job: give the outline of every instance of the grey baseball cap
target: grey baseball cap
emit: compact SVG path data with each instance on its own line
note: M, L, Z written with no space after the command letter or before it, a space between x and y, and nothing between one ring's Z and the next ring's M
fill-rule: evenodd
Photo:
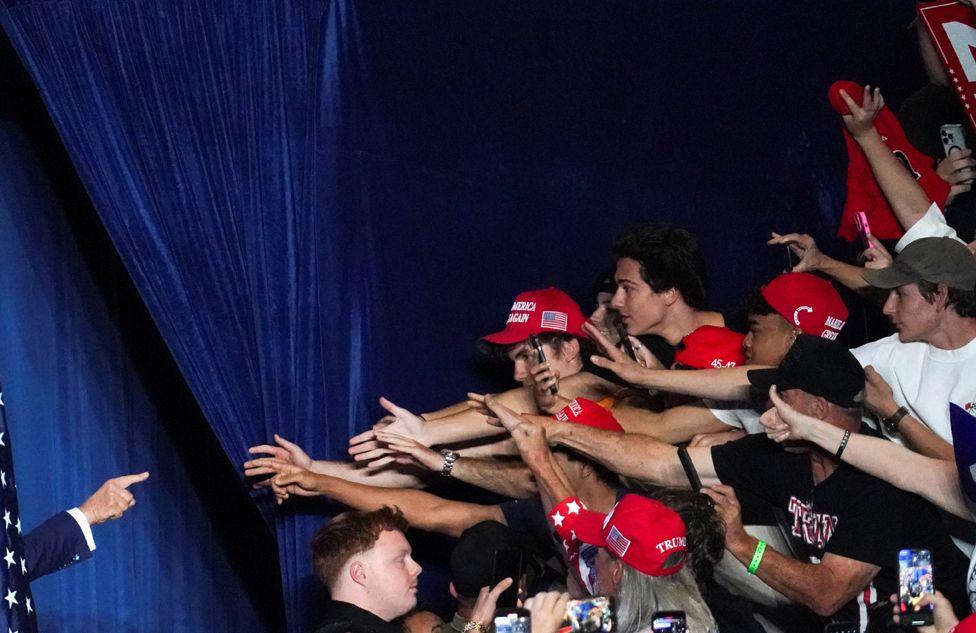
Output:
M946 237L925 237L911 242L895 259L891 266L878 270L866 270L862 276L873 288L890 289L921 281L933 283L943 283L952 288L969 291L976 289L976 258L965 244L955 239Z

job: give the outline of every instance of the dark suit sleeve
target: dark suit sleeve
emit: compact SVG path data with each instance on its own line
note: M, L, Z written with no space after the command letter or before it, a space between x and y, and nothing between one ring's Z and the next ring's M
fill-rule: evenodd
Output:
M81 528L73 517L65 511L53 516L24 536L25 556L28 582L54 572L91 557L92 553L87 544Z

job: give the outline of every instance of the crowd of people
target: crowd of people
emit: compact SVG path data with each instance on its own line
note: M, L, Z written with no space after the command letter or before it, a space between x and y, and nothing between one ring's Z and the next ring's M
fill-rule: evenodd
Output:
M655 631L654 617L663 612L683 612L688 631L825 631L882 631L906 618L899 610L899 551L909 549L930 551L935 591L921 599L934 610L932 632L975 631L976 581L973 571L973 465L960 458L955 429L973 425L976 412L976 258L910 171L885 145L875 123L885 104L879 91L866 86L861 93L836 92L845 125L904 234L889 248L873 236L854 265L827 257L808 234L772 235L769 244L789 246L797 265L756 288L747 301L748 332L735 333L721 313L708 310L701 252L694 234L683 228L652 223L626 232L615 242L615 266L597 288L596 308L587 318L576 301L555 287L518 294L502 329L479 339L484 351L511 364L516 387L499 394L468 394L467 400L421 416L382 398L386 416L350 442L351 462L316 460L282 436L253 449L244 471L283 502L294 496L324 496L352 508L325 524L312 541L312 564L332 597L320 633L348 631L443 633L490 630L498 596L516 584L535 633L553 633L563 627L569 599L611 596L618 631ZM450 568L457 612L450 622L416 609L419 566L412 558L407 528L458 537ZM849 317L836 282L877 304L890 321L892 334L850 350L837 341ZM499 502L484 503L436 494L447 477L492 492ZM945 182L963 194L973 180L974 161L966 155L951 155ZM523 573L495 583L493 564L500 549L521 551Z

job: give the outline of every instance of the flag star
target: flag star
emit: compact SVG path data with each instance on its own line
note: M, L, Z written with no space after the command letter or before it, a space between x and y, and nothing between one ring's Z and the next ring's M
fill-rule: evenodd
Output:
M6 487L6 476L5 471L1 470L0 471L0 485L2 485L2 487Z
M565 517L558 512L553 515L552 519L555 526L558 527L562 526Z
M8 587L8 591L6 597L2 600L6 600L8 603L8 608L12 608L13 604L19 604L16 598L16 592L11 590Z
M0 406L5 406L3 402L3 393L4 392L0 391Z
M33 610L31 605L31 601L30 597L26 597L26 609L28 614L32 612Z
M955 71L953 70L949 70L949 74L954 75L955 73Z
M567 514L579 514L580 508L581 510L580 506L575 500L568 503L566 507L567 507Z
M3 441L3 437L5 433L6 432L0 432L0 446L6 446L6 445Z
M27 571L25 558L21 557L20 560L20 565L22 574L26 575Z
M12 524L12 522L10 518L10 514L9 510L5 510L3 516L3 520L5 524L5 528L9 528Z
M8 626L8 633L20 633L17 631L12 631Z
M18 534L21 534L22 533L21 528L21 522L19 518L19 516L16 523L16 527Z
M953 78L953 82L955 83L959 83L959 79L957 78Z
M4 559L7 564L8 570L12 566L16 564L14 558L15 553L10 550L5 548L6 552Z

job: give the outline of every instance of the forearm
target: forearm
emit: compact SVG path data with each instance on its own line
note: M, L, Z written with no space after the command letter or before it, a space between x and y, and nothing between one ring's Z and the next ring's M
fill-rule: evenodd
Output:
M771 547L767 546L755 575L767 585L780 593L794 604L805 606L821 616L825 617L833 614L844 604L837 587L833 585L833 575L828 573L818 565L803 561L781 554ZM759 540L743 532L741 537L727 543L727 548L739 562L748 567L754 557Z
M457 413L429 421L424 428L423 443L429 446L450 444L502 434L505 430L488 424L488 417L476 409L467 409ZM537 409L530 388L523 387L504 392L495 396L496 400L514 411L534 413Z
M633 384L639 387L698 397L727 401L743 401L749 398L749 382L747 376L749 370L767 368L762 366L751 366L720 369L708 369L692 371L681 371L654 369L643 369L640 377Z
M826 255L822 255L816 266L817 271L821 272L829 276L848 288L862 295L871 295L871 286L863 279L864 268L836 260Z
M422 413L421 417L428 421L443 418L452 415L465 412L470 409L469 405L465 402L460 402L432 412L426 413Z
M952 446L915 418L909 414L904 417L898 427L898 431L909 447L915 451L933 459L951 461L955 459L954 450Z
M529 468L537 483L539 495L546 513L555 505L568 497L577 495L570 484L568 479L551 452L547 450L544 455L529 462Z
M859 434L852 434L842 455L842 460L867 473L899 488L919 495L945 510L969 520L971 516L961 492L954 462L935 459L922 455L891 441ZM810 440L830 453L836 452L843 438L844 430L818 420L810 428Z
M367 485L394 488L418 488L424 486L424 482L416 475L394 467L389 467L376 471L367 470L365 463L329 461L323 460L314 460L308 469L315 473L330 476L348 481Z
M514 498L527 498L535 496L538 490L535 481L529 468L519 460L484 459L461 457L454 463L451 474L454 478L484 489Z
M457 449L456 452L461 456L479 458L507 456L515 456L519 454L518 448L510 437L496 441L488 441Z
M696 403L671 408L659 413L640 408L627 406L616 406L613 411L614 415L626 432L644 435L667 444L675 444L688 441L699 434L727 431L732 428L718 420L704 404Z
M888 201L894 214L904 229L908 230L923 216L931 203L923 189L905 167L892 153L884 143L876 129L872 128L868 133L856 138L864 153L881 190Z
M379 487L350 482L339 478L315 474L311 479L309 489L356 510L371 511L387 506L395 506L399 508L410 525L415 528L457 536L465 529L481 521L490 519L499 520L500 512L497 507L447 500L426 492L418 490Z
M606 466L618 474L665 486L684 487L689 484L678 459L676 447L657 441L650 437L636 434L611 432L575 424L557 424L547 434L551 442L565 446L585 455Z

